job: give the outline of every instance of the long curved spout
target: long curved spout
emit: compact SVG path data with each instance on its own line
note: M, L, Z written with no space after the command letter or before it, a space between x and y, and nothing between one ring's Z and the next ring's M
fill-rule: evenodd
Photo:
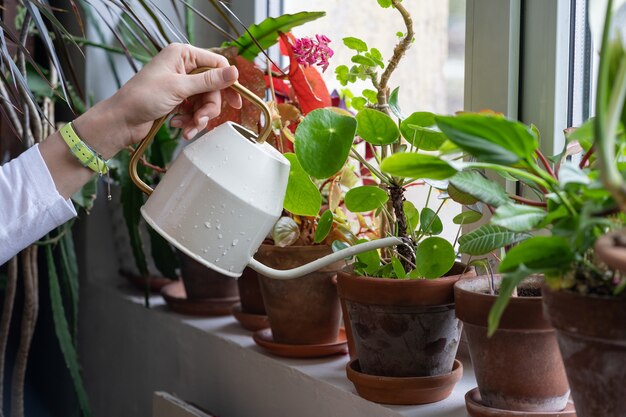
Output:
M287 270L279 270L271 268L261 263L253 258L248 265L250 268L267 277L281 280L298 278L322 268L340 260L368 251L382 248L404 244L402 240L396 237L388 237L355 245L338 251L299 267Z

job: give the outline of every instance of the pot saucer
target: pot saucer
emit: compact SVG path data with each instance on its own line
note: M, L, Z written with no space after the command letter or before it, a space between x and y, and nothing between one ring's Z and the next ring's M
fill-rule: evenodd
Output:
M300 345L286 344L278 343L273 340L272 333L270 328L265 328L257 331L253 334L253 338L256 344L264 348L274 355L285 357L298 358L314 358L340 354L344 354L348 353L345 329L341 328L336 342L318 344Z
M251 331L255 331L263 329L269 328L269 320L267 316L268 315L254 314L243 312L241 304L237 304L233 306L231 311L236 320L240 323L243 328Z
M449 396L457 382L461 379L463 372L462 363L458 360L454 361L453 368L450 373L442 375L422 377L391 377L371 375L362 373L357 358L347 364L346 369L348 378L354 385L359 395L364 398L377 403L399 405L412 405L432 403L443 400Z
M558 417L576 417L576 412L572 400L568 401L566 408L562 411L548 412L516 411L506 410L488 407L482 404L479 389L476 387L466 393L465 397L466 407L470 416L475 417Z
M239 302L239 297L213 298L187 299L185 289L182 281L178 281L167 285L161 289L161 294L170 309L180 314L196 316L214 316L229 315L233 306Z

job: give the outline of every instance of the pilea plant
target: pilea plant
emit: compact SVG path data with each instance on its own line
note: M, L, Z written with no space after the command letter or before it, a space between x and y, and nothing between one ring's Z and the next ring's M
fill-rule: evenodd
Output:
M343 38L344 45L354 51L351 68L343 64L336 69L337 80L345 86L359 79L371 82L372 88L364 90L362 96L352 96L350 105L357 111L355 116L331 109L315 109L302 120L295 133L295 153L302 170L314 178L331 182L343 179L345 167L350 164L361 166L366 174L361 185L351 184L346 192L344 201L346 209L358 215L373 212L378 216L378 237L395 235L410 243L382 253L374 251L359 255L354 265L356 273L361 275L403 278L437 278L448 272L455 262L456 256L453 244L438 236L444 229L438 213L447 198L448 184L441 181L457 171L446 162L434 156L418 151L440 151L446 143L446 136L435 128L435 115L427 112L416 112L407 117L403 116L398 105L399 87L391 91L388 81L412 42L414 35L411 16L399 0L378 1L383 8L391 8L401 15L406 28L405 33L399 33L398 42L390 59L385 63L379 50L354 37ZM443 191L439 209L433 210L427 206L419 210L405 198L405 188L426 179L430 198L434 188ZM402 158L408 155L419 160L419 166L406 171L400 168ZM456 217L455 222L461 224L480 219L481 215L478 211ZM358 243L365 237L357 237L349 243Z

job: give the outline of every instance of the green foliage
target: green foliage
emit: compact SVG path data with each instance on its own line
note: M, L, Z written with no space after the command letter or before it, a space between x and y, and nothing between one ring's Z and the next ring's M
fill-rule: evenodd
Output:
M546 217L546 211L537 207L515 204L506 204L499 207L495 212L491 220L492 225L500 226L515 232L523 232L531 230L536 226Z
M401 122L400 129L403 137L410 143L418 149L429 151L434 151L439 149L446 140L446 136L441 132L430 128L435 125L435 114L428 112L415 112Z
M503 187L499 183L487 179L480 173L476 171L464 171L458 173L451 178L450 182L457 190L470 195L483 202L494 207L498 207L511 201Z
M293 28L320 18L325 16L326 12L302 12L294 14L285 14L278 17L268 17L260 23L250 26L246 32L235 41L226 42L221 46L226 47L234 46L238 48L238 54L250 61L253 61L261 51L270 47L277 43L279 38L279 32L287 33Z
M318 109L309 113L298 126L295 135L295 149L298 160L306 172L313 177L320 179L329 177L340 171L344 165L348 157L356 131L357 123L354 118L341 115L327 109Z
M374 145L385 145L390 144L398 140L399 136L399 131L395 122L387 115L379 111L365 108L356 115L356 119L358 123L356 133L366 141Z
M382 171L391 175L406 178L424 178L438 180L446 179L454 175L457 171L446 161L432 155L413 153L398 153L390 156L384 159L381 165Z
M407 233L411 233L416 230L419 223L420 217L419 212L413 203L409 201L403 201L404 212L406 217L407 227Z
M466 210L457 215L453 219L453 223L460 225L465 225L474 223L478 221L482 218L482 213L472 210Z
M428 207L424 207L420 215L421 231L425 234L432 235L436 235L440 234L443 230L443 224L440 218L437 213Z
M389 105L392 112L399 120L403 120L405 118L403 115L399 105L399 87L395 87L397 88L394 88L389 97Z
M500 264L500 272L512 272L520 268L522 265L531 270L558 271L569 268L569 266L574 260L574 254L571 246L566 238L558 236L535 236L524 241L510 250L505 258Z
M292 214L308 216L317 216L320 210L322 201L322 197L319 190L301 166L295 154L291 153L285 153L284 156L290 161L290 171L283 207Z
M440 237L429 237L422 241L418 246L416 250L416 268L420 276L430 279L441 277L451 269L454 264L456 255L453 246L446 240Z
M459 251L471 255L486 255L494 250L522 241L530 236L525 233L519 233L513 232L502 227L487 224L482 226L475 230L467 234L462 235L459 239Z
M322 215L319 220L315 231L314 238L314 243L320 243L326 238L332 227L334 217L331 210L326 210Z
M354 213L363 212L367 212L375 210L383 206L388 201L389 197L385 191L375 186L361 186L359 187L353 188L346 192L345 199L345 204L347 209Z
M343 40L344 45L345 45L349 48L356 51L357 52L364 52L368 51L368 47L366 43L360 39L353 37L347 37L343 38Z

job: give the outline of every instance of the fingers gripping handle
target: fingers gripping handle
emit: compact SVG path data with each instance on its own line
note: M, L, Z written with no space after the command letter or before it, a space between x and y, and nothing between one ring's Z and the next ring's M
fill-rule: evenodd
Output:
M171 113L160 118L155 121L146 137L142 139L136 149L132 154L129 166L129 175L134 184L144 193L149 196L154 190L140 178L137 172L137 166L140 159L150 145L156 134ZM271 125L270 110L263 100L255 94L237 82L229 86L253 104L260 108L265 118L263 127L256 140L259 144L265 142L271 131ZM190 74L198 74L213 69L209 67L201 67L192 71Z

